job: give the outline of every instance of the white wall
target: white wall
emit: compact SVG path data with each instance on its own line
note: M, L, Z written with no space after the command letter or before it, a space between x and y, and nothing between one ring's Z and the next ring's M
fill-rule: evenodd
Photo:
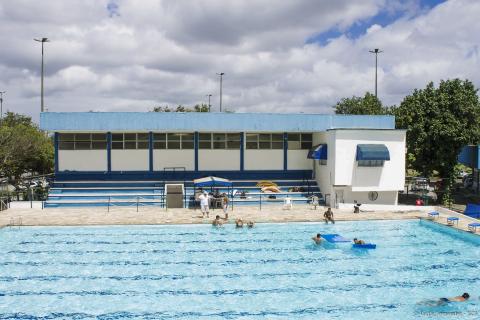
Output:
M272 150L268 149L260 150L245 149L244 154L244 170L283 170L283 149L276 149Z
M74 171L108 171L107 156L107 150L58 150L58 167L59 171L63 171L67 170Z
M187 171L193 171L195 168L195 154L193 149L175 150L161 149L163 150L155 149L153 152L153 171L162 171L166 167L185 167Z
M403 190L405 178L405 131L401 130L332 130L327 133L334 136L335 142L334 152L335 154L335 168L333 178L333 185L342 185L351 186L353 192L364 191L394 191ZM390 161L385 161L384 167L358 167L355 159L356 155L356 148L358 144L385 144L389 151L390 155Z
M111 150L111 171L149 171L149 149L143 149L141 150Z
M308 159L307 157L309 150L288 150L287 153L287 164L288 170L312 170L313 166L312 161L312 159Z
M320 189L320 191L324 196L329 194L331 195L333 191L331 185L331 177L335 162L333 158L334 154L333 152L334 148L334 142L331 136L327 135L325 131L320 133L313 133L313 145L317 145L325 142L328 146L327 165L319 165L317 160L315 160L315 179ZM330 203L330 197L327 196L326 200ZM314 160L310 159L308 159L313 162Z
M240 150L218 150L198 149L198 162L199 170L240 170Z
M398 191L378 191L378 198L374 201L369 200L368 196L369 192L352 192L350 188L346 188L344 191L344 203L353 203L355 199L358 203L365 204L377 204L379 205L390 204L392 205L397 204Z

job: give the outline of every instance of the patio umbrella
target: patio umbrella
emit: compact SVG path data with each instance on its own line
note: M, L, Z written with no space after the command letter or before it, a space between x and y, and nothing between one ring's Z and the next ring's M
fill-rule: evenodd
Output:
M232 186L232 182L230 180L223 178L213 176L209 176L207 177L201 178L193 180L195 188L196 187L230 187Z

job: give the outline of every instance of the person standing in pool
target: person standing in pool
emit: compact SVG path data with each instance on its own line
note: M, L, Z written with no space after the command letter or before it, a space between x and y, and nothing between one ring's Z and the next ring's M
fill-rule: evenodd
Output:
M328 211L325 211L324 216L325 223L329 224L328 223L328 221L332 222L333 225L335 223L333 215L333 212L330 207L326 210Z
M312 239L315 243L317 245L321 244L321 243L323 239L322 240L321 235L319 232L316 236L312 237Z

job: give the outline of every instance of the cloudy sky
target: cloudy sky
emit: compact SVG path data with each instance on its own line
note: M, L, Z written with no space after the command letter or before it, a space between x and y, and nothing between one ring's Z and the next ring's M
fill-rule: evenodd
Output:
M479 50L480 32L480 1L474 0L284 0L141 0L0 0L0 91L4 91L4 109L28 114L37 120L40 107L40 69L41 47L33 38L48 37L51 41L45 46L45 104L49 111L147 111L158 105L191 105L207 102L206 94L212 94L212 109L218 110L219 86L218 72L224 72L223 107L239 112L285 112L330 113L334 104L341 98L374 91L374 56L368 51L378 47L385 52L379 55L379 96L385 104L396 104L414 88L424 87L427 82L457 77L470 79L480 86Z

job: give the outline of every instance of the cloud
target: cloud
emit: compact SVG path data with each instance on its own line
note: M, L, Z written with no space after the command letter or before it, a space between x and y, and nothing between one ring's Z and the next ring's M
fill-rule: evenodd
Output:
M468 78L478 85L480 78L475 71L479 69L478 52L480 3L472 0L453 0L446 2L427 0L395 1L391 0L339 1L283 1L261 0L232 1L212 0L190 1L131 0L37 1L0 2L0 35L3 41L0 56L0 90L6 90L5 108L29 114L38 119L40 76L40 45L33 41L33 37L48 37L52 42L45 44L45 102L50 111L147 111L155 105L190 105L206 102L205 94L212 94L212 109L217 110L219 86L217 72L224 72L224 107L241 112L332 112L331 106L343 97L363 94L374 89L374 57L368 50L380 47L384 52L379 55L379 97L387 104L399 103L403 97L417 87L425 87L426 82L455 77Z

